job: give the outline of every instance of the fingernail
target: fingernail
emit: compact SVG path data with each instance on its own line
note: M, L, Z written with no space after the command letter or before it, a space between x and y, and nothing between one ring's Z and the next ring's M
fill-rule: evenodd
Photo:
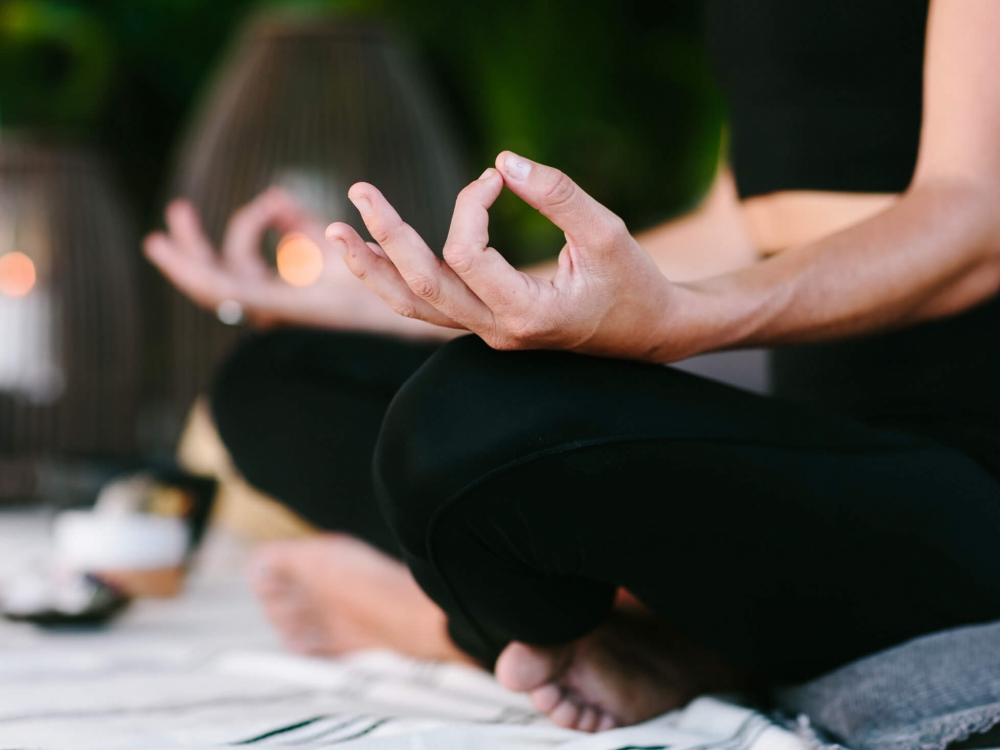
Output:
M492 176L493 172L493 169L489 168L484 171L484 173L480 176L479 180L485 180Z
M369 199L364 196L359 196L357 197L350 197L350 199L355 206L363 216L367 216L371 214L372 210L372 205Z
M530 163L515 154L511 153L506 157L504 166L506 174L512 179L518 181L522 181L526 179L530 173L531 169Z
M329 239L331 246L343 257L346 257L348 250L346 242L342 239L338 237Z

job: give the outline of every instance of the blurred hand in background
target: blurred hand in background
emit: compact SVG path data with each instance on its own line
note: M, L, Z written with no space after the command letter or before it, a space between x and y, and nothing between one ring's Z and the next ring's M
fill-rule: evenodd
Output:
M449 338L453 332L420 321L401 318L346 267L324 238L325 222L307 212L287 191L272 187L232 214L220 250L216 250L204 231L196 208L188 200L178 199L169 204L166 211L166 231L149 234L144 241L145 254L176 287L198 305L232 321L241 316L254 326L289 325L374 332L416 338ZM267 231L274 230L284 236L278 248L278 269L269 266L261 251Z

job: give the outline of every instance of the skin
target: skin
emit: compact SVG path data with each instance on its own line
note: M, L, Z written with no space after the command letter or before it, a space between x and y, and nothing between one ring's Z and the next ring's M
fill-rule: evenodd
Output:
M167 208L165 216L167 231L150 233L143 242L146 255L174 285L199 305L214 312L223 300L239 302L251 324L259 326L282 324L377 332L400 336L446 339L450 334L420 321L404 319L396 315L340 262L323 238L323 222L302 209L292 196L280 188L270 188L234 213L228 224L222 245L217 252L203 230L198 212L188 200L174 200ZM313 240L324 256L323 270L319 279L310 286L296 287L286 284L264 261L259 251L265 234L270 228L282 232L301 232Z
M288 647L299 654L336 655L363 649L389 647L413 657L427 660L471 662L446 636L446 616L417 585L407 567L360 540L344 534L324 534L303 539L285 540L268 544L254 556L250 569L250 582L268 617L282 634Z
M171 201L165 213L166 231L149 233L144 242L145 255L173 284L197 304L213 312L223 300L239 302L252 325L303 325L339 330L367 331L408 338L446 340L462 332L400 316L351 272L324 239L324 222L303 209L291 195L280 188L269 188L232 215L220 248L215 249L203 230L196 208L184 198ZM732 176L723 167L703 202L692 213L636 236L664 274L679 280L699 278L753 263L759 255L743 224ZM292 287L280 279L259 254L265 233L272 229L281 232L301 232L313 240L324 253L323 274L309 287ZM552 278L558 266L553 261L524 269L526 273L539 278ZM372 252L381 253L381 248L371 243Z
M509 152L459 195L442 262L371 185L357 184L349 192L376 243L367 243L346 224L331 224L325 235L351 271L374 295L367 296L344 275L323 276L314 297L284 288L259 268L250 274L245 253L223 249L221 261L211 256L189 207L175 203L168 212L168 233L151 236L146 253L181 288L211 309L222 299L235 299L259 319L443 338L469 330L497 349L554 349L653 362L671 362L711 350L824 341L892 329L965 311L1000 291L1000 91L995 82L1000 65L1000 4L992 0L932 0L928 28L923 127L917 167L909 189L895 200L886 196L845 209L843 196L813 204L811 222L828 223L822 237L808 238L791 226L797 198L784 193L758 198L740 216L724 169L706 203L692 216L638 236L559 171ZM530 693L535 705L562 725L591 731L641 720L691 697L663 687L663 671L636 672L637 659L616 658L607 633L596 632L578 642L549 650L513 643L498 661L497 677L510 688ZM567 241L556 265L515 270L488 244L488 210L505 186L564 230ZM299 227L289 212L261 210L245 222L261 233L266 226ZM637 714L629 710L629 689L639 681L652 697ZM757 247L775 248L796 245L763 261ZM662 642L649 640L648 653L662 653ZM212 284L197 280L198 273L213 273ZM380 308L370 302L375 294L389 304ZM406 325L389 323L393 310Z

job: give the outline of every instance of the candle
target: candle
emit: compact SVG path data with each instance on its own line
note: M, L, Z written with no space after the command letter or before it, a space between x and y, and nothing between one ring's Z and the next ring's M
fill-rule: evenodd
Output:
M0 391L6 391L40 405L50 404L57 400L63 391L64 379L60 362L60 353L58 305L50 289L40 283L23 294L13 295L0 289Z

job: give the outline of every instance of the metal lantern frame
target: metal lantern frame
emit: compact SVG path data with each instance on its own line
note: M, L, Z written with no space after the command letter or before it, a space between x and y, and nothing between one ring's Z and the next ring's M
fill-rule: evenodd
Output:
M272 184L284 185L324 220L348 222L364 233L363 225L345 198L350 184L363 180L376 184L434 248L443 245L456 196L463 182L458 147L425 74L397 38L376 25L336 18L261 15L243 29L183 140L169 195L189 198L201 213L207 233L218 246L232 212ZM170 293L170 317L173 403L185 410L210 379L213 370L240 334L176 293Z
M7 346L5 370L0 387L0 499L34 495L37 490L37 464L54 460L127 459L134 455L140 392L140 321L135 271L138 240L131 217L114 189L100 158L85 150L6 135L0 141L0 259L16 252L30 259L38 277L28 293L0 300L0 346Z

